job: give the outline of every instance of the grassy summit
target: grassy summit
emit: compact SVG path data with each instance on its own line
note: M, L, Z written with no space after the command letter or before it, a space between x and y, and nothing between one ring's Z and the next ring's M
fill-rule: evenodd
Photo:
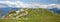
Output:
M28 14L28 15L23 16L18 19L20 20L12 19L0 19L0 22L60 22L60 16L55 14L50 11L46 9L38 8L30 8L27 10ZM7 17L8 17L8 16L7 15Z

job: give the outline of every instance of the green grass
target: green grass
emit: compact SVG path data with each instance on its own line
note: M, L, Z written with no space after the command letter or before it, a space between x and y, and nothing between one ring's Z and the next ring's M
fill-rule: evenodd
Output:
M22 18L18 18L22 20L18 20L6 19L0 19L0 22L60 22L60 16L59 15L55 15L55 14L51 12L46 9L40 9L42 8L34 9L31 8L26 11L28 11L28 15L22 17L24 18L28 18L28 20L23 20Z

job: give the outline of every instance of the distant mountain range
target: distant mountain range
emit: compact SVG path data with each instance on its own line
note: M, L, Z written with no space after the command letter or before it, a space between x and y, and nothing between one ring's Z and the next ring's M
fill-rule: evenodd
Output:
M60 10L59 7L55 6L48 6L47 9L49 9L49 10L54 12L55 13L60 14Z
M12 8L6 7L8 8L0 8L0 17L5 15L11 10L17 10L17 8Z

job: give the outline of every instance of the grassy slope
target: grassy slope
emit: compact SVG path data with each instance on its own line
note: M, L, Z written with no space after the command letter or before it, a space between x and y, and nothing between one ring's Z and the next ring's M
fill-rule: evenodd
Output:
M10 19L8 20L4 19L0 19L0 22L60 22L60 16L57 15L57 16L46 9L28 9L30 10L26 10L30 13L26 16L25 17L29 19L27 20L23 20L21 17L21 20L14 20Z

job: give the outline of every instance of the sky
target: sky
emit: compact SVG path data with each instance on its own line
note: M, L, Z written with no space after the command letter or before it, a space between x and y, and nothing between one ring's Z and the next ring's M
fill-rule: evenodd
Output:
M60 0L0 0L0 3L4 3L5 5L5 3L9 5L11 7L18 7L16 8L24 7L22 8L30 7L28 8L34 7L32 8L40 7L45 8L49 6L50 6L54 5L52 6L56 5L57 7L57 4L59 8L60 4Z

